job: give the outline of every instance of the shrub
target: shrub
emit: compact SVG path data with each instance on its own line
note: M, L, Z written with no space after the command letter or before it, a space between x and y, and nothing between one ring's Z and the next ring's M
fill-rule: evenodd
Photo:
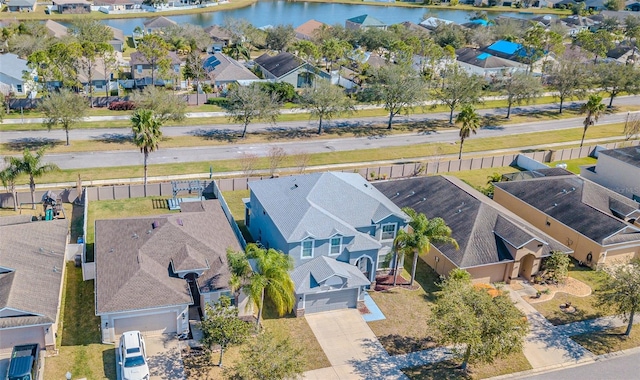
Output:
M126 111L135 110L136 106L134 102L130 101L114 101L109 104L108 108L109 110L120 111Z
M219 97L215 98L209 98L206 103L210 105L214 105L219 106L223 108L227 106L229 102L228 99Z

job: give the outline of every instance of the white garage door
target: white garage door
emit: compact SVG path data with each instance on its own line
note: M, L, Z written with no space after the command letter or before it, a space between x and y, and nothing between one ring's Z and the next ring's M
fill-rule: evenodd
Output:
M0 330L0 351L12 351L13 346L22 344L39 343L41 348L44 348L44 330L42 326L38 326L34 327L30 327Z
M156 335L170 333L176 333L177 329L177 317L175 312L168 312L170 313L152 314L143 316L115 319L114 322L114 327L116 336L120 336L123 332L135 330L140 331L146 335Z
M355 308L357 305L357 298L358 288L348 289L337 291L307 295L305 299L305 313L310 313L334 310L349 308Z

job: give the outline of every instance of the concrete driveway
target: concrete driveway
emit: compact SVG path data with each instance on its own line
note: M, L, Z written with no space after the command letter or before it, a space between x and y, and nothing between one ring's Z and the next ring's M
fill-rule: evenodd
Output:
M184 367L181 355L181 342L175 336L169 335L145 335L144 338L146 344L148 364L151 376L150 379L159 380L180 380L185 379ZM117 349L116 351L117 380L121 380L120 372L118 366L119 358Z
M306 372L304 378L323 380L337 379L341 380L350 379L375 379L390 378L397 379L405 377L389 359L389 355L381 345L372 331L356 309L346 309L327 312L311 314L304 316L331 364L332 367Z

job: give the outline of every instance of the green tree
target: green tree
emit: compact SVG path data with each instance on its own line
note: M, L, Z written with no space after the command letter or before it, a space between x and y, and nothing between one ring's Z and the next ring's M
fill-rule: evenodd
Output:
M453 118L454 112L458 106L465 104L473 105L480 102L480 98L484 79L476 75L470 74L456 65L451 65L442 72L443 82L441 86L436 86L433 91L433 95L436 100L449 108L450 112L449 119L449 123L453 125Z
M61 82L64 87L78 87L79 84L78 75L79 62L81 61L83 52L82 46L77 42L57 42L50 46L45 54L48 56L47 64L52 75L52 79Z
M603 29L601 29L594 33L588 30L581 30L576 36L575 43L586 50L594 54L594 63L597 63L598 57L606 57L607 52L615 47L614 37L611 33Z
M508 296L502 293L494 297L488 293L486 289L474 287L471 282L470 275L461 269L454 269L447 278L440 283L441 291L432 309L432 314L430 318L430 325L434 326L439 333L441 343L451 345L453 353L462 360L461 369L466 370L469 363L491 363L497 358L521 351L528 328L527 320L514 305Z
M155 151L159 148L159 144L162 138L161 125L162 127L162 120L156 116L152 109L138 108L134 112L131 118L133 137L133 142L140 150L144 157L144 196L147 196L146 190L147 186L148 162L149 153Z
M36 187L35 178L38 178L45 174L60 169L54 164L42 162L45 150L44 147L37 151L35 155L25 147L22 157L14 157L15 161L10 162L10 166L14 166L18 173L26 175L29 177L29 184L31 193L32 209L35 209L35 193Z
M584 142L585 136L588 128L596 123L601 115L605 112L606 106L602 102L602 97L598 95L590 95L588 101L581 106L580 111L581 114L586 114L585 120L583 122L583 132L581 140L580 147L582 147Z
M243 58L247 61L251 60L250 59L250 51L243 43L239 42L231 44L223 49L225 53L230 56L236 60Z
M335 117L344 113L353 111L354 107L352 100L346 96L344 90L336 85L332 85L328 80L318 80L313 87L304 88L301 98L302 107L310 112L311 116L319 119L318 134L322 134L323 129L323 120L328 122Z
M624 318L625 322L628 322L625 334L628 338L632 330L635 313L640 305L640 261L636 258L627 264L622 264L624 263L604 268L609 275L604 285L599 288L596 293L596 305L606 308L613 308L616 313Z
M243 127L241 138L245 137L248 125L255 120L266 120L274 123L280 113L280 103L276 97L266 92L257 84L253 84L249 86L238 86L230 90L227 95L227 101L225 108L232 122L242 123Z
M389 113L388 124L387 129L392 129L392 122L394 117L401 113L410 113L415 106L424 98L425 88L425 84L423 80L411 67L396 65L386 65L375 71L373 77L373 90L379 95L379 101Z
M70 34L74 36L82 46L83 45L88 42L94 45L98 45L110 42L113 38L113 29L106 25L96 18L88 17L77 17L73 19L69 29Z
M617 97L622 91L631 94L637 94L640 90L640 70L636 69L633 65L622 65L602 63L595 67L596 81L604 91L610 95L610 99L608 107L611 108L615 97Z
M138 46L138 50L149 64L151 68L152 84L155 85L155 72L158 71L161 76L166 74L170 68L171 62L169 55L169 46L158 34L145 34L139 41Z
M410 218L409 225L409 232L404 234L404 247L413 254L413 263L411 275L410 285L413 285L419 256L430 252L432 243L449 244L458 249L458 244L456 240L451 237L451 229L442 218L436 217L437 218L428 219L425 214L416 212L413 208L406 207L402 209Z
M19 159L15 157L11 156L5 156L4 159L5 163L5 167L0 173L0 181L7 191L11 193L13 201L14 207L14 211L18 211L18 204L16 188L16 180L20 174L19 169Z
M270 249L262 248L253 243L249 243L245 249L245 260L252 260L256 263L253 266L254 270L249 273L244 280L244 284L242 288L249 298L250 304L254 306L258 309L258 313L255 327L259 329L264 305L265 295L269 297L276 309L276 310L281 317L293 309L295 303L294 292L294 284L288 272L293 269L293 260L290 256L271 248Z
M327 63L327 70L332 72L334 63L341 59L345 57L348 51L352 49L351 45L347 42L334 37L322 41L320 51L324 58Z
M95 69L99 63L99 58L106 57L109 52L113 52L113 47L108 43L95 43L90 41L86 41L81 44L83 57L80 60L80 66L87 75L89 97L90 101L90 105L93 109L93 82ZM105 72L105 81L108 80L106 70Z
M295 38L295 31L292 25L278 25L266 30L266 44L268 48L281 52L286 50L293 42Z
M38 106L38 110L44 114L43 125L50 130L59 124L65 132L66 136L66 146L70 145L69 130L77 123L83 120L87 110L87 105L85 99L74 93L66 89L61 89L58 93L54 92L43 98Z
M229 282L229 287L234 296L236 306L237 305L242 287L246 284L246 280L251 274L252 270L244 252L238 252L228 249L227 252L227 260L231 275Z
M206 318L199 324L203 334L201 341L206 349L210 350L213 345L220 345L220 353L218 366L222 368L224 351L225 353L226 348L244 343L249 337L251 333L251 325L248 323L238 318L238 309L234 306L232 307L229 298L223 296L219 300L213 307L209 304L205 304L205 310Z
M459 113L456 118L456 123L461 125L460 126L459 136L460 138L459 159L461 159L463 148L464 140L470 137L471 133L476 134L478 129L480 128L480 117L477 113L472 105L464 105Z
M544 260L544 270L547 271L546 277L558 283L564 282L568 276L569 271L568 271L571 260L567 254L563 252L557 251L553 251L551 255Z
M241 350L241 359L237 361L235 365L230 372L225 373L226 378L237 380L271 380L294 379L299 378L303 371L305 365L302 353L303 349L293 345L289 338L281 339L277 339L271 332L264 332L257 337L249 346Z
M501 79L497 84L497 88L506 98L508 106L506 118L509 119L511 114L512 105L515 104L519 105L524 103L528 104L534 99L539 96L542 90L542 86L540 80L527 73L516 72Z
M183 76L187 79L193 81L196 91L196 102L199 106L199 91L200 83L207 78L207 73L203 65L203 61L200 56L197 50L192 50L187 56L185 61L185 65L183 71Z
M174 121L180 121L184 119L187 105L185 101L163 88L152 86L147 86L141 91L133 93L132 100L136 105L137 108L152 110L154 113L154 118L164 123L169 120Z
M556 97L560 100L559 113L562 113L564 102L567 100L584 97L586 95L590 77L585 65L576 60L566 59L561 59L558 63L550 67L547 73L547 79L549 86L557 93Z
M320 50L318 46L314 42L306 40L299 40L294 43L291 48L301 58L309 61L316 62L320 56Z

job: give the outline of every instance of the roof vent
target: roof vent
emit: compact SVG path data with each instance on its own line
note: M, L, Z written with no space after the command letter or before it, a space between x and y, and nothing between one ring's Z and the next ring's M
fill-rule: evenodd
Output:
M159 227L159 223L157 221L153 221L152 224L152 228L155 229Z
M183 220L180 218L177 219L177 223L179 226L183 226Z
M556 203L554 203L553 206L556 207L559 205Z
M110 248L109 251L109 253L113 253L114 252L114 248Z
M410 195L415 195L415 191L411 191Z
M368 188L368 184L366 183L363 185Z
M133 239L138 239L139 237L137 233L134 233L132 236Z
M571 191L575 191L576 189L577 188L573 187L572 186Z
M61 271L57 268L58 267L54 265L53 270L53 272L58 273Z

